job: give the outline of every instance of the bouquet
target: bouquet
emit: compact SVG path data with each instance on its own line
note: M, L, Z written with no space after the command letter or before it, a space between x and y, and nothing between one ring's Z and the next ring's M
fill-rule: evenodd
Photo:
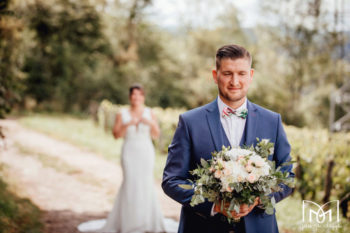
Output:
M291 164L292 162L286 163L277 168L274 161L268 160L268 156L274 153L274 144L265 139L260 141L257 137L257 145L244 148L227 148L223 146L221 151L212 153L212 159L208 160L201 159L201 165L196 169L190 172L195 178L195 181L189 180L193 185L179 185L185 189L190 189L194 188L194 194L189 205L194 206L204 202L206 200L221 205L221 211L226 210L229 222L240 220L232 217L231 210L239 214L241 204L251 205L258 196L262 206L267 214L273 214L275 203L275 199L271 194L282 190L280 184L285 184L291 187L293 186L293 178L289 177L289 173L280 171L282 167Z

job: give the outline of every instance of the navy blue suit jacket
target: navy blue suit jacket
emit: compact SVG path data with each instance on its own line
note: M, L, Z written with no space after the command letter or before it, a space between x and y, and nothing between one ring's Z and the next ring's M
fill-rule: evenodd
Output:
M168 149L168 158L164 169L162 187L165 193L173 199L182 204L180 223L178 233L227 233L234 229L225 219L222 214L210 215L213 203L207 201L192 208L189 204L194 192L193 190L186 190L177 186L180 184L187 184L192 177L189 172L197 167L201 158L210 159L212 151L220 151L223 145L230 146L220 120L220 114L218 108L217 99L207 105L191 110L180 115L178 125L173 140ZM270 158L276 162L276 167L285 162L290 161L290 147L282 123L280 115L247 101L248 114L244 132L240 145L256 145L256 138L264 139L268 139L275 144L274 153ZM275 214L271 215L265 214L263 209L255 207L248 215L244 217L245 233L277 233L278 229ZM273 194L277 202L291 194L292 189L283 185L283 191L277 192ZM282 168L285 171L289 171L293 178L292 165Z

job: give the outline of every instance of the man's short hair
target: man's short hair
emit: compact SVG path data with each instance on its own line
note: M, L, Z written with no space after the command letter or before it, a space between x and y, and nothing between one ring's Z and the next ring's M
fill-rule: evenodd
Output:
M218 49L216 55L216 68L217 70L220 69L221 61L222 59L229 58L233 60L241 58L246 58L250 63L251 66L252 62L252 58L249 52L243 47L238 45L233 44L231 45L225 45Z

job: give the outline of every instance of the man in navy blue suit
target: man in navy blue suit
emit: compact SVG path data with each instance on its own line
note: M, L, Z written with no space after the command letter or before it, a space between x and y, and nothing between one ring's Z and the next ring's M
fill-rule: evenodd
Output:
M251 56L245 48L237 45L226 45L217 50L216 57L216 69L212 71L213 78L218 87L219 95L214 101L204 106L191 110L180 115L178 125L172 142L169 147L167 163L164 169L162 186L165 193L172 198L182 204L180 223L178 233L277 233L278 229L275 214L269 215L265 213L258 200L251 206L242 205L239 213L232 211L233 217L241 217L241 222L229 224L225 217L226 213L220 213L220 206L207 201L194 207L189 206L194 190L188 190L181 188L178 184L190 184L188 180L193 178L189 172L197 167L201 158L210 159L212 151L220 151L223 145L233 147L247 145L256 145L256 138L267 139L274 143L274 153L268 158L275 161L277 166L290 161L290 147L282 123L280 115L250 102L246 96L253 79L254 70L251 68L252 60ZM272 193L277 203L292 193L292 189L283 185L283 191ZM281 170L290 172L290 176L295 176L292 172L292 165L286 166Z

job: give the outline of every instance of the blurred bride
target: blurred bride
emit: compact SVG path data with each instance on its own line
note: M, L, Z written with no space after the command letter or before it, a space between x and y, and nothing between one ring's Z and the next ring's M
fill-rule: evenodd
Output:
M89 222L81 224L78 228L81 231L108 232L109 233L132 233L155 232L177 232L177 223L173 221L165 220L161 212L159 204L157 200L153 177L153 170L155 157L155 153L151 138L159 137L159 127L156 118L150 108L144 106L145 98L144 89L139 85L132 85L129 90L130 109L124 109L117 115L113 129L113 134L116 139L122 137L124 138L124 143L122 148L121 163L124 178L113 207L107 219L101 222ZM104 227L96 230L98 224Z

